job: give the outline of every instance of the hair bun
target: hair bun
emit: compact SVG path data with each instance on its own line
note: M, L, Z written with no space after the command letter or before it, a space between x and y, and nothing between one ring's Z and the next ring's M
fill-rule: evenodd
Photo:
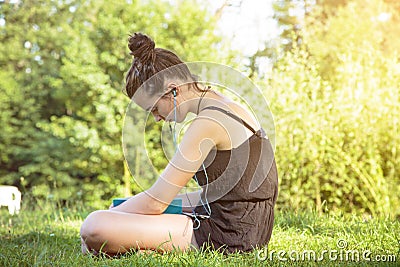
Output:
M128 46L131 51L130 54L141 61L143 65L144 64L150 60L153 62L155 57L155 50L154 52L155 45L154 41L146 35L145 35L141 33L134 33L134 35L130 35L128 41Z

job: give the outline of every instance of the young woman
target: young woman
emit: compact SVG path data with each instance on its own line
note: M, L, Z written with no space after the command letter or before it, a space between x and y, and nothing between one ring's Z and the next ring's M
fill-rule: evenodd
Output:
M187 66L172 52L165 49L155 48L155 44L148 36L138 33L130 36L128 45L134 58L126 79L126 91L129 98L142 108L151 112L157 121L169 121L182 122L189 112L197 115L186 131L173 157L158 179L149 189L130 198L121 205L105 210L95 211L88 216L81 227L82 249L84 253L89 252L96 253L100 251L112 255L132 250L155 250L170 251L175 249L184 250L201 247L207 245L214 249L221 249L224 253L248 251L256 247L268 244L272 231L278 182L275 162L272 147L255 118L240 105L227 97L195 81ZM185 214L163 214L165 210L174 198L182 198ZM202 191L178 195L179 191L194 177L202 187Z

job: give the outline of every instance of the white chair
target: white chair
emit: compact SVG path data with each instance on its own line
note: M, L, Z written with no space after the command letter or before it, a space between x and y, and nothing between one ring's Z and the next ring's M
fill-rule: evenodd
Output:
M8 206L9 213L12 214L19 213L21 205L21 193L16 186L0 186L0 207L3 206Z

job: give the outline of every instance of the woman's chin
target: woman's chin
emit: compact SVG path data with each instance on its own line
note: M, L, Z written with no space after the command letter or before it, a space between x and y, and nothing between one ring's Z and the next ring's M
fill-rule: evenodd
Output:
M176 121L175 122L174 118L168 118L168 117L164 119L165 121L166 122L170 122L168 123L172 122L181 123L185 120L185 117L178 117Z
M165 122L166 122L170 123L176 121L172 118L167 118L169 117L165 118ZM180 122L179 119L175 122L179 123Z

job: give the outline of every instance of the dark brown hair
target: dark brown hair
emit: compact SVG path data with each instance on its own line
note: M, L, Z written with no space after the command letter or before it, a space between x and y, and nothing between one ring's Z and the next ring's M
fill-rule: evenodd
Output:
M166 75L161 75L161 77L152 77L157 73L162 71L170 77L175 77L187 82L194 81L193 77L188 67L177 55L170 51L162 48L155 48L155 44L153 40L146 35L139 33L135 33L129 36L128 42L128 46L131 52L130 53L134 58L126 77L126 82L125 91L129 98L131 99L141 85L146 82L146 92L153 94L157 92L161 92L166 88L163 88ZM174 66L173 70L169 71L167 70Z

